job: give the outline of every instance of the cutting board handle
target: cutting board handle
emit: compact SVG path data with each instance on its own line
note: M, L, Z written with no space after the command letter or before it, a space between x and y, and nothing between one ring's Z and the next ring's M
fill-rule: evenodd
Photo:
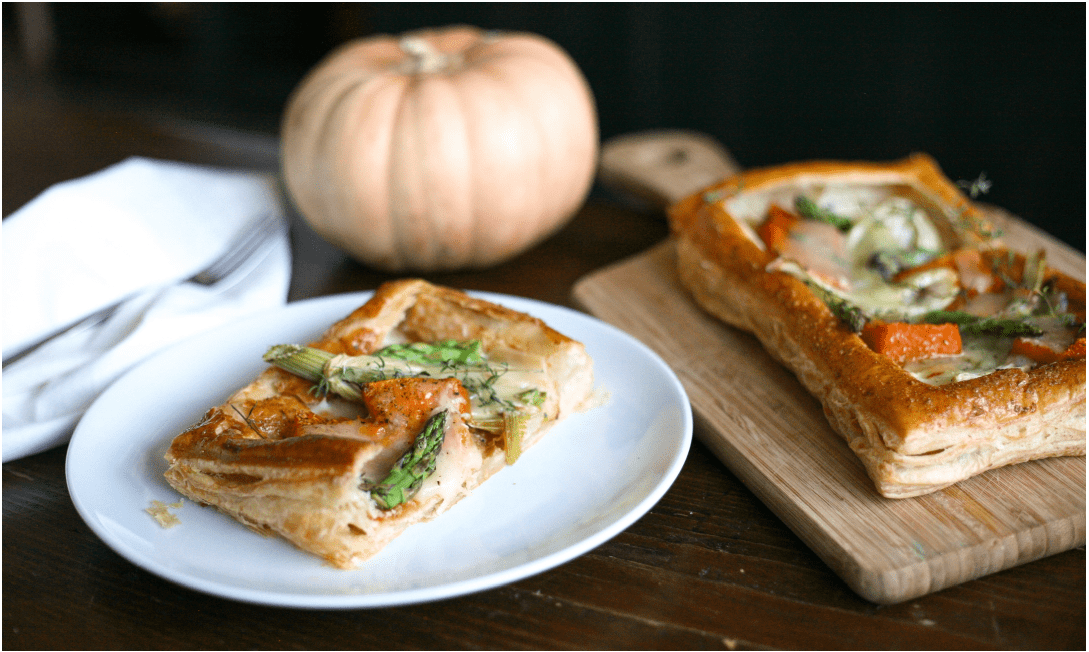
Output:
M741 168L728 150L712 137L698 132L682 130L653 130L613 137L602 144L599 161L598 180L606 187L636 195L662 207L669 206L704 188L740 172Z

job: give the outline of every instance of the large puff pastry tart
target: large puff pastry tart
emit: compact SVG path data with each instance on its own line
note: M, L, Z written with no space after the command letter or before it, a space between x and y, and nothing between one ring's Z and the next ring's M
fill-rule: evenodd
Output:
M594 366L583 345L528 315L420 280L403 280L384 284L368 302L329 328L319 340L307 344L275 343L264 357L271 366L173 441L168 451L166 479L180 493L196 502L213 506L259 532L277 535L341 568L353 568L382 549L408 526L440 515L539 440L557 422L592 403Z
M1085 455L1085 283L1049 267L1044 251L1019 252L1009 248L973 201L987 180L954 185L929 157L920 154L892 163L809 162L746 172L691 196L669 209L681 281L700 306L730 325L749 331L820 400L829 422L862 461L881 495L894 499L936 491L993 468L1045 457Z

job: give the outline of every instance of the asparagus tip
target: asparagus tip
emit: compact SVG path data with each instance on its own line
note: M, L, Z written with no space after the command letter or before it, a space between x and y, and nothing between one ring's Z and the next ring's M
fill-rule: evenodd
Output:
M304 347L294 344L278 344L270 347L263 357L264 361L272 363L278 360L298 353Z

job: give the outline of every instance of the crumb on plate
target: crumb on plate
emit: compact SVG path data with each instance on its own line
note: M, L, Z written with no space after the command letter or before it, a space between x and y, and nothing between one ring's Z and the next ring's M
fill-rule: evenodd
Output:
M180 509L183 505L183 499L169 505L158 500L153 500L150 507L144 510L149 514L164 528L170 528L181 523L177 516L169 511L171 509Z

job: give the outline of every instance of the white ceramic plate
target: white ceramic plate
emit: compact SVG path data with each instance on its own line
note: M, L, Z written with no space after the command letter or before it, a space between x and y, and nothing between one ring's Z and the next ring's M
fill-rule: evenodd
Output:
M442 599L495 587L553 568L604 543L636 521L662 497L678 474L692 442L692 416L685 390L667 365L645 345L614 327L573 310L525 299L484 293L475 295L540 318L557 330L584 343L594 360L596 385L611 396L605 405L569 417L521 457L433 522L415 525L357 570L339 570L277 538L264 538L217 511L188 501L173 511L182 523L166 530L144 511L155 500L173 504L182 498L166 483L164 454L172 439L266 367L261 357L271 344L309 341L371 297L369 292L298 302L192 339L162 352L122 377L96 401L75 430L66 459L68 488L79 514L106 544L134 564L171 581L202 592L251 603L306 608L356 608L388 606Z

